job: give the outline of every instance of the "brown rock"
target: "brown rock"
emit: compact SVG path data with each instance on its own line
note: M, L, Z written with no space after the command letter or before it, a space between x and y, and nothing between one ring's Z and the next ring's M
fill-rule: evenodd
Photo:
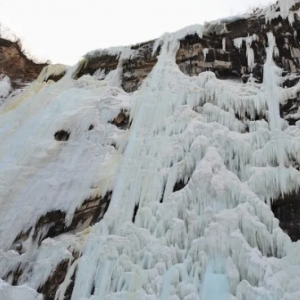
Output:
M12 42L5 39L0 38L0 73L7 75L11 80L13 88L18 88L23 87L25 83L31 82L37 78L43 68L46 64L45 63L41 64L36 63L31 60L22 52L20 43L16 42Z

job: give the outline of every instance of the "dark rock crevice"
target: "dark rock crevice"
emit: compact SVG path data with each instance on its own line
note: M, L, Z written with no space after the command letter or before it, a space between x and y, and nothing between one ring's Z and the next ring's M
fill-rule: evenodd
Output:
M68 226L66 226L65 221L65 213L60 211L55 211L49 212L44 216L40 218L36 225L35 232L38 232L43 227L47 225L49 228L47 234L42 238L44 239L48 237L54 237L60 234L68 232L82 230L88 227L93 225L101 220L106 212L110 203L112 193L108 192L103 198L99 197L94 198L90 198L84 201L82 205L75 211L71 224Z
M129 128L130 128L131 123L130 122L130 118L128 112L124 110L121 110L121 111L116 118L109 122L110 123L116 126L120 129L125 130Z
M54 135L55 140L60 141L66 141L68 140L70 136L70 132L65 130L59 130L61 131L57 131Z
M94 126L95 125L91 124L88 129L88 131L90 131L94 129Z
M173 193L179 191L185 187L188 183L189 179L185 181L181 179L182 180L177 181L174 186L173 189Z
M10 78L13 89L21 88L25 87L27 83L31 82L36 79L44 67L48 65L48 63L37 63L29 58L24 54L23 47L19 39L15 42L4 39L0 37L0 74L5 74Z
M271 207L275 217L279 219L280 223L279 224L282 229L289 235L292 241L296 241L300 239L300 191L294 192L283 196L278 199L274 200Z
M139 207L139 203L135 205L132 218L132 221L134 224L136 217Z
M284 118L288 123L291 126L296 124L296 122L300 120L300 116L298 114L300 99L298 98L290 98L292 99L288 99L285 104L280 104L280 112L281 118Z

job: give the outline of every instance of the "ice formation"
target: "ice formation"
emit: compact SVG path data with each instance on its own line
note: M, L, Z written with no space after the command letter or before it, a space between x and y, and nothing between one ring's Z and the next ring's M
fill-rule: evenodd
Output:
M10 78L7 76L0 74L0 105L2 105L10 93L12 88L11 89L11 85Z
M62 261L68 262L68 271L55 296L55 300L63 300L73 275L77 274L71 300L118 300L125 299L152 300L300 300L300 242L292 243L289 238L280 228L269 206L272 200L299 187L300 174L290 162L295 161L300 164L300 126L286 126L279 114L279 104L298 92L299 86L284 89L279 86L280 70L273 61L277 48L272 32L268 34L267 58L264 67L264 82L259 84L250 79L247 84L218 80L213 72L204 72L196 77L188 77L180 71L175 61L180 39L188 34L202 34L207 26L190 26L174 34L164 34L156 43L153 52L160 51L156 65L138 90L133 93L125 93L120 86L120 72L123 60L134 54L127 48L120 48L88 54L93 56L111 52L120 56L118 68L107 75L100 69L92 76L86 74L77 80L73 79L79 64L70 68L63 66L47 67L36 81L22 94L10 99L0 109L0 276L7 279L7 283L0 281L0 298L7 300L23 299L40 300L41 296L36 292ZM90 196L103 196L109 191L113 191L111 201L104 218L93 226L75 234L69 233L46 239L39 245L34 239L32 229L40 217L51 211L59 210L65 213L66 224L70 224L76 209ZM122 110L129 111L132 123L129 130L121 130L109 123ZM12 249L20 232L28 232L28 238L22 245L22 253ZM56 142L52 136L60 129L70 132L68 141ZM22 269L18 287L12 286L11 271ZM45 82L50 76L64 72L64 77L57 82ZM253 117L266 114L268 120L242 121L247 116ZM247 48L249 68L254 67L253 52ZM292 1L281 1L282 13L286 15L284 3L292 6ZM174 185L180 181L185 183L182 189L174 191ZM251 45L252 36L245 39L247 47ZM78 258L72 261L72 253L78 253ZM238 48L242 40L238 39L234 42ZM91 123L94 130L88 130Z
M14 287L5 282L0 279L0 299L3 300L21 300L19 299L26 300L41 300L43 299L42 295L39 294L34 290L26 286L20 286Z

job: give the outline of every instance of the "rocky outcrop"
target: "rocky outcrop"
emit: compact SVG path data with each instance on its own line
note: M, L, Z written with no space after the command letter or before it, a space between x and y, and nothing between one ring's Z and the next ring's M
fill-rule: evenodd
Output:
M122 86L124 90L128 92L132 92L138 89L142 82L148 75L151 71L156 62L156 55L152 55L154 42L152 41L133 46L132 45L131 49L136 51L135 57L130 59L125 60L123 64L123 75Z
M26 83L31 82L37 78L43 68L46 64L45 63L41 64L36 63L31 60L23 53L21 49L21 45L17 42L13 42L2 38L0 38L0 74L5 74L10 78L13 89L25 87Z
M205 71L213 71L218 78L226 80L236 80L246 83L251 75L260 84L263 80L263 67L266 57L265 49L268 45L268 33L272 32L276 40L277 50L274 56L275 63L283 70L282 86L290 87L295 85L299 82L300 54L300 19L296 13L299 6L295 5L291 11L295 10L294 22L290 23L288 19L283 19L280 15L267 23L265 15L254 14L246 18L242 18L224 22L222 27L218 26L204 33L201 37L197 34L185 36L180 42L180 47L177 53L176 60L181 71L190 76L195 76ZM151 71L156 62L158 51L153 54L154 40L137 45L131 46L131 50L135 51L133 56L128 59L124 59L122 65L122 86L126 92L131 92L137 90L144 79ZM79 70L78 77L87 74L93 75L99 69L104 70L106 74L118 66L118 55L105 54L91 58L87 57L87 63ZM290 99L286 104L282 105L281 113L291 125L300 119L294 115L296 99Z

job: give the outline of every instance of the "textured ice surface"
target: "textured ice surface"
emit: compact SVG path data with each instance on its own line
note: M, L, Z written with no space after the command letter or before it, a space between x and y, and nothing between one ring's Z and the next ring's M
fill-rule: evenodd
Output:
M131 56L127 48L109 50L104 53L118 53L120 60L118 67L103 79L100 71L93 76L85 75L76 81L72 79L77 66L67 69L66 75L56 83L44 83L45 76L58 73L57 68L44 70L39 78L22 94L10 99L0 110L0 276L5 277L10 271L22 267L23 271L18 283L25 285L29 294L43 284L62 260L70 260L68 272L56 295L56 299L62 300L73 273L77 272L72 300L100 299L109 300L134 299L227 300L298 300L300 292L300 243L292 243L289 238L280 228L268 204L274 199L299 187L300 173L291 165L291 160L300 163L299 126L288 127L279 116L279 103L296 93L299 87L283 89L278 86L280 71L273 62L275 43L272 32L268 36L267 60L264 69L264 84L257 84L251 80L246 84L218 80L212 72L205 72L196 77L189 77L181 73L175 61L179 38L189 33L201 33L202 27L192 26L174 34L166 34L157 40L154 51L161 45L157 63L138 91L128 95L120 87L122 59ZM70 223L76 209L90 196L104 196L107 191L113 191L111 202L103 220L77 235L71 233L44 240L39 247L33 240L31 231L21 254L10 248L18 234L33 227L39 218L49 211L60 210L66 213L66 222ZM120 130L109 122L123 109L129 111L132 122L130 129ZM57 130L71 131L69 141L57 142L53 136ZM241 122L248 116L253 117L266 114L268 122L264 120ZM173 191L174 185L180 181L185 184L181 190ZM83 254L71 264L72 252ZM249 66L254 65L250 51L248 57ZM138 209L133 223L132 218L136 205ZM94 130L88 131L90 124L94 124Z
M0 279L0 299L3 300L41 300L43 299L42 295L39 294L34 290L26 286L17 286L17 287L9 285Z

